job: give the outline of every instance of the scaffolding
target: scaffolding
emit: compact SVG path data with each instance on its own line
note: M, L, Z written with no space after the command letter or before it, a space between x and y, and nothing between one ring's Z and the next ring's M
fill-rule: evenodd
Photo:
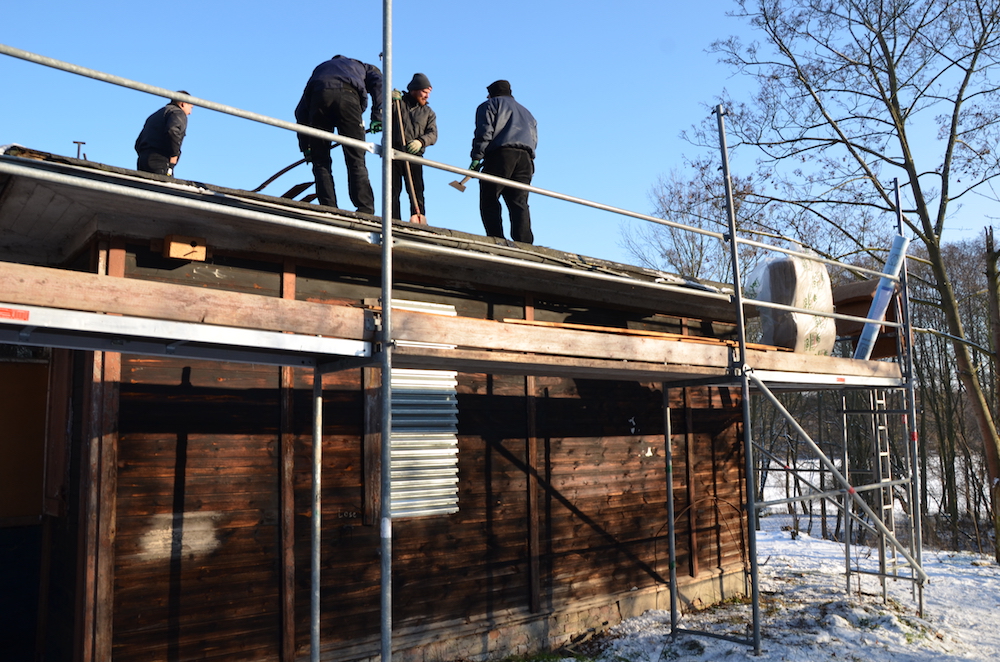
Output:
M732 294L688 289L669 284L636 281L614 274L588 272L583 277L630 282L634 286L691 294L732 305L735 314L737 340L724 375L696 379L663 381L669 532L671 627L673 634L721 635L680 629L676 568L671 441L668 389L696 385L739 388L743 410L744 477L746 493L748 587L753 609L748 639L732 639L761 653L760 588L756 534L757 517L763 509L787 501L819 499L832 504L846 515L847 528L859 526L876 535L879 554L878 576L885 592L887 578L910 580L922 612L926 574L921 567L920 516L909 305L905 268L899 277L890 277L878 271L851 266L853 272L899 283L900 322L820 312L744 297L738 246L752 246L828 265L841 266L836 261L739 237L734 211L722 106L716 108L722 166L726 188L728 232L708 231L440 163L392 149L392 119L391 86L385 86L383 104L387 116L381 145L367 143L88 69L0 44L0 53L135 90L182 101L227 114L367 150L383 156L383 210L391 209L391 161L411 162L707 236L728 245L733 273ZM381 303L375 341L341 340L285 331L254 331L191 323L58 310L41 306L31 309L30 321L0 318L0 342L97 351L128 352L255 362L313 369L313 465L311 541L310 656L316 662L320 655L320 564L321 532L320 469L322 462L322 375L358 366L377 366L381 372L381 433L386 440L392 433L391 373L397 342L393 321L392 292L394 246L455 256L461 249L393 238L392 218L383 213L381 232L347 230L317 221L294 219L282 213L253 212L229 206L226 213L309 232L332 233L381 249ZM748 359L747 306L810 314L897 329L901 378L792 372L756 367ZM760 450L752 428L751 400L754 396L762 398L784 417L836 485L831 489L811 484L804 475L795 477L809 488L806 495L780 502L757 499L755 453ZM845 398L841 411L846 435L848 417L868 417L874 469L868 477L849 471L846 452L835 462L775 396L780 389L857 391L867 394L868 408L849 408ZM392 537L390 444L381 444L381 660L392 662ZM30 176L80 187L99 187L111 193L143 198L154 203L211 208L216 204L114 184L85 182L68 174L32 172L14 163L0 162L0 174ZM908 490L912 521L908 541L900 542L895 531L895 491ZM386 80L392 79L392 2L384 0L383 67ZM903 440L893 440L888 418L896 416L905 432ZM893 466L891 459L895 447L903 447L904 466ZM530 268L581 273L569 267L535 264ZM849 530L846 547L848 591L852 574ZM520 264L516 257L480 256L484 259ZM874 492L874 508L864 496Z

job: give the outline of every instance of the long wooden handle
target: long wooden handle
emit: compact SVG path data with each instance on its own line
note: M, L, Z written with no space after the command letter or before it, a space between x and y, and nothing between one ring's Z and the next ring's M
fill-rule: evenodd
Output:
M409 162L404 160L405 170L405 177L407 184L411 202L416 210L418 216L423 215L417 200L412 180L412 175ZM396 110L396 114L399 126L401 142L405 146L407 142L403 125L402 115L400 108L401 104L399 100L394 101Z

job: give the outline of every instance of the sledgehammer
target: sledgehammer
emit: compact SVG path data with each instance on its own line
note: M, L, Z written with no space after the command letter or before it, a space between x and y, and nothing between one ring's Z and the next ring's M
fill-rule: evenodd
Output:
M464 192L466 189L465 183L472 177L467 175L461 182L457 181L453 181L448 184L461 192Z

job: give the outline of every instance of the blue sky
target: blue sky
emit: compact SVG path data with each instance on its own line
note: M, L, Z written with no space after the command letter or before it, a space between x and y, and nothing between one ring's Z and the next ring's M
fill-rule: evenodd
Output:
M426 73L435 87L430 102L438 115L439 143L428 150L427 158L467 168L476 106L486 98L486 85L499 78L510 80L515 98L531 110L540 124L535 186L642 213L651 212L650 190L660 176L682 165L682 155L696 150L677 138L680 131L703 120L716 95L737 83L706 49L713 40L745 29L724 14L735 5L731 0L684 3L625 0L609 4L512 0L499 4L396 0L393 9L394 41L393 85L403 89L415 71ZM173 0L169 2L35 0L5 4L0 43L168 89L185 89L205 99L288 120L314 66L338 53L376 64L382 45L381 1L270 3ZM135 167L134 140L146 116L165 102L160 98L0 55L0 77L7 97L0 107L0 144L12 143L74 157L80 140L88 159L123 167ZM235 188L251 189L300 157L293 133L195 107L177 176ZM622 217L535 195L531 199L534 234L538 245L623 262L633 261L620 245ZM444 171L426 172L428 218L433 225L482 234L475 183L463 194L446 185L456 177ZM277 195L312 176L302 165L264 190ZM335 154L335 179L341 199L347 200L342 158ZM376 191L380 185L380 158L369 154L368 163Z

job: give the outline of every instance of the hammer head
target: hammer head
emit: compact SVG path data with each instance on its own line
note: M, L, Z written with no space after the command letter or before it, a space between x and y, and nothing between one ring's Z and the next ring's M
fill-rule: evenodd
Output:
M462 183L458 181L453 181L448 184L461 192L463 192L466 190L466 186Z

